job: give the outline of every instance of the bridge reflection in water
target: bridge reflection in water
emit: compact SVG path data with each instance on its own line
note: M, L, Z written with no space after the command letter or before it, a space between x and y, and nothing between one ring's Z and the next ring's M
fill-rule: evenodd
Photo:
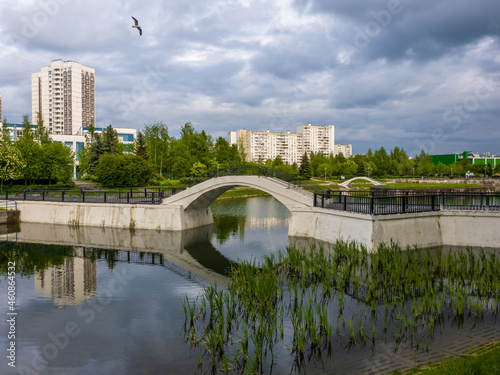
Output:
M31 244L57 245L63 248L71 247L73 251L69 255L78 258L106 259L111 268L115 262L137 263L167 267L175 272L193 276L210 283L225 285L229 282L227 271L232 263L215 248L210 241L212 225L184 231L167 231L137 230L133 231L126 229L90 227L73 227L47 224L21 223L19 227L19 232L10 233L4 236L9 242L16 241L18 245ZM51 275L55 272L50 271L47 275Z

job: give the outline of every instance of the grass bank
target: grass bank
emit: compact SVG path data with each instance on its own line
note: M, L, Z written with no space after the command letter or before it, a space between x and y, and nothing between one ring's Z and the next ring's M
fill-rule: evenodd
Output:
M218 199L241 198L254 197L265 196L269 196L269 194L257 189L255 189L244 187L236 187L223 193Z
M402 374L407 375L468 375L476 374L487 375L496 375L500 374L500 342L493 343L481 346L457 358L450 358L429 364L421 368L416 368L406 372L394 372L393 375L398 375Z
M383 186L389 188L399 188L422 189L434 189L438 188L443 189L458 189L479 188L484 186L480 184L449 183L404 183L400 182L398 183L389 183Z

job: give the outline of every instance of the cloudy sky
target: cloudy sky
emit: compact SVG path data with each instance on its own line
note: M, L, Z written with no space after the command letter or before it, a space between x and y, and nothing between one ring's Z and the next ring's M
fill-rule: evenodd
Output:
M295 131L297 125L309 123L316 125L336 125L336 143L351 143L355 153L364 153L370 148L403 146L411 156L423 149L431 153L470 151L500 153L500 2L496 0L222 0L161 1L151 0L0 0L0 92L3 97L4 116L11 122L20 122L23 114L31 114L31 74L55 59L72 60L95 68L97 126L136 127L163 120L172 135L178 137L181 126L189 120L197 130L205 130L214 137L226 136L228 131L244 128L250 130ZM132 15L138 19L143 29L142 38L133 27Z

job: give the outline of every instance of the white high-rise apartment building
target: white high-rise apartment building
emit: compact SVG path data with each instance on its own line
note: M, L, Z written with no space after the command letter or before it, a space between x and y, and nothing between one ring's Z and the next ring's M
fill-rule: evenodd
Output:
M310 124L306 125L301 125L297 127L297 133L301 134L303 139L303 150L308 153L308 154L312 152L317 153L323 153L324 155L328 155L335 152L334 133L334 125L314 126Z
M301 145L301 138L298 134L286 133L278 133L266 131L267 132L247 132L247 147L246 154L247 160L250 160L264 162L269 159L274 159L279 155L286 164L300 163L301 153L300 155Z
M229 132L228 139L230 144L237 144L243 147L245 152L247 161L253 161L264 162L269 159L274 159L279 155L285 163L290 165L294 163L300 164L304 152L310 153L313 152L317 153L320 152L326 155L335 154L334 133L334 125L316 126L308 124L298 126L295 134L290 132L282 133L266 131L259 131L255 132L242 129L235 132Z
M32 122L36 124L39 112L45 124L52 134L77 134L81 128L95 125L95 69L72 61L53 60L50 66L42 67L41 72L32 73Z

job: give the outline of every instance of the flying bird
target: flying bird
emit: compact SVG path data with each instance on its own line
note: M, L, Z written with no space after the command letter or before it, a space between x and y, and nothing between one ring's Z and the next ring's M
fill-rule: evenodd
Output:
M141 36L142 36L142 30L138 23L138 20L133 17L132 17L135 22L135 25L131 27L134 28L138 29Z

